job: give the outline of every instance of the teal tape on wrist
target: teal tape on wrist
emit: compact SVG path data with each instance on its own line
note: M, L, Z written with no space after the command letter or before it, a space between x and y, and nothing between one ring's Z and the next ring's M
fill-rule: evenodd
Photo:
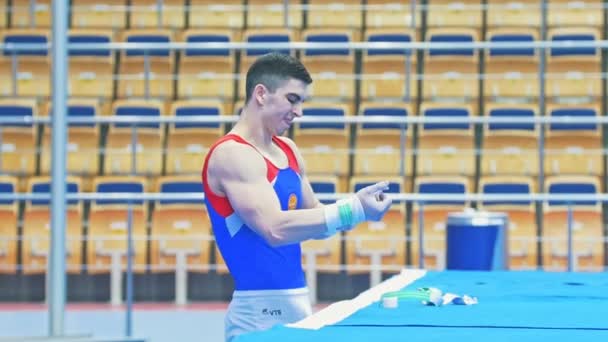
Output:
M352 209L350 204L348 203L343 203L338 206L341 222L343 227L350 227L352 224Z

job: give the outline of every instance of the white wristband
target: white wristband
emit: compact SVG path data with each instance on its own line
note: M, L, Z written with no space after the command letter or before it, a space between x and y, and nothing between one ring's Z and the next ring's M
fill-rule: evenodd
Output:
M358 224L366 220L365 213L361 203L357 196L352 196L348 198L340 200L333 204L325 206L325 210L324 211L327 229L327 236L330 236L339 231L349 230Z

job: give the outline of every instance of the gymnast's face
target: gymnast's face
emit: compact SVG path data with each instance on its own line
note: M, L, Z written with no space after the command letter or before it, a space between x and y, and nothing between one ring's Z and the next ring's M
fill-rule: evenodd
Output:
M264 125L269 132L273 135L281 135L288 130L295 118L302 116L302 107L303 103L309 96L309 85L297 79L290 79L286 81L273 92L267 91L264 95L263 100L262 113Z

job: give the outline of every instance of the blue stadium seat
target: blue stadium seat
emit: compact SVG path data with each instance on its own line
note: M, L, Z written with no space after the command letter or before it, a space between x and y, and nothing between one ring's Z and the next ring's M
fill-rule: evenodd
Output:
M540 95L539 84L537 80L539 69L538 65L539 59L538 53L532 48L495 48L486 49L486 54L484 86L484 95L486 99L496 102L503 102L512 101L525 102L536 101ZM529 28L498 28L487 31L487 41L501 43L529 43L538 40L538 30Z
M11 11L7 12L8 7L4 3L3 13L2 11L3 17L8 13L11 18L11 27L16 28L27 28L31 27L40 28L51 28L52 8L51 9L52 0L37 0L33 1L29 0L11 0ZM32 11L32 4L34 4L34 8Z
M603 233L604 229L601 202L593 200L550 200L544 203L543 223L543 265L546 270L565 270L568 258L567 251L567 243L569 215L568 209L571 209L574 262L573 270L602 270L604 262ZM594 176L586 176L574 175L572 176L554 176L546 178L546 192L550 194L563 195L570 195L597 194L602 192L602 185L599 178Z
M142 122L140 123L114 123L109 126L105 147L104 164L104 173L108 175L113 174L140 174L157 175L161 173L163 164L162 141L164 131L159 122ZM155 117L160 118L165 112L165 104L159 101L119 100L114 102L112 111L115 116ZM137 140L136 145L133 147L133 134ZM135 135L132 130L133 126L136 130ZM135 162L133 158L133 149L135 153Z
M9 5L8 0L0 0L0 11L2 11L2 13L8 13L9 7L10 9ZM0 16L0 29L5 29L7 26L7 19L8 19L6 15L2 15L4 16Z
M2 138L0 147L2 152L0 155L0 169L3 174L26 175L31 175L35 173L36 167L36 127L28 120L37 115L37 104L35 100L25 99L2 99L0 102L0 117L23 117L23 123L8 123L2 125L1 139Z
M159 8L158 0L130 0L131 7L129 12L130 22L130 27L135 28L160 28L181 29L185 27L185 0L163 0Z
M420 28L422 24L422 15L423 11L421 6L416 6L415 15L412 14L411 9L411 3L400 2L397 0L367 0L368 8L364 11L365 21L365 25L367 29L386 28L411 28L414 23L416 28Z
M92 201L89 217L89 224L87 244L87 271L91 274L110 272L111 256L114 253L122 255L122 263L123 271L126 264L127 236L130 222L134 249L133 270L138 273L145 271L146 267L147 240L146 223L148 213L146 201L139 199L107 198ZM112 193L128 193L141 194L147 191L146 179L137 177L109 176L100 176L93 180L93 191L103 194Z
M118 68L118 72L121 77L118 81L118 87L117 98L153 98L164 99L173 98L174 94L173 84L174 82L174 73L175 51L167 49L154 49L145 51L140 49L127 49L121 53L120 63ZM169 43L174 40L173 31L166 29L134 29L122 31L121 41L127 43Z
M332 274L338 274L342 265L341 259L342 255L342 234L335 234L334 236L324 239L310 239L302 243L302 262L305 268L311 267L308 262L314 262L314 269L320 272ZM343 184L343 180L335 176L311 175L307 177L315 194L328 194L343 193L346 187ZM324 204L330 204L335 202L335 200L319 200ZM315 290L317 283L309 284L310 288Z
M592 118L600 116L601 106L598 102L589 104L575 104L569 105L551 104L547 105L547 115L553 117L569 117L573 121L568 123L553 123L546 126L546 135L545 147L546 151L545 162L545 169L547 174L587 174L600 176L603 172L603 146L601 125L593 123L576 123L576 118Z
M478 65L479 59L479 52L475 49L458 47L459 43L468 43L480 40L477 30L465 28L429 28L426 34L426 41L433 43L448 43L453 44L454 48L446 49L429 49L425 51L424 64L424 78L422 82L423 96L425 100L450 100L462 102L473 101L479 97Z
M200 199L163 199L157 200L152 217L151 242L151 266L153 271L175 271L178 253L186 253L186 261L188 269L205 270L209 263L211 235L211 226L207 215L200 212L204 201L204 196L200 176L173 176L171 177L160 177L157 181L157 191L163 194L193 193L200 192Z
M187 11L189 26L191 28L221 28L240 29L244 28L245 12L242 0L223 0L220 4L215 0L190 0L190 6Z
M285 19L284 2L280 0L248 0L247 2L249 6L247 13L247 26L249 29L254 28L264 28L271 27L276 28L281 27L285 27ZM299 29L302 27L303 23L304 12L300 6L302 5L302 0L293 0L288 2L289 7L288 10L288 28Z
M368 49L362 53L361 80L361 99L366 100L373 100L386 98L412 101L416 99L418 95L417 60L415 51L398 49ZM418 34L408 30L386 29L367 29L364 41L372 43L378 42L407 43L418 41ZM405 76L409 74L409 82Z
M418 141L417 174L421 175L444 174L458 174L472 176L475 169L474 136L474 124L464 123L430 122L420 125ZM423 102L420 108L420 116L432 118L437 117L470 117L474 115L474 111L471 105L461 104L437 103Z
M69 50L69 96L74 97L98 98L102 100L107 101L113 97L114 87L114 52L108 49L90 50L83 49L79 50ZM113 42L114 38L114 34L110 31L86 29L72 29L69 33L68 42L76 44L108 44Z
M224 124L218 123L209 123L197 122L195 123L182 123L170 124L167 139L167 149L166 170L167 174L200 174L202 164L211 145L217 141L224 133ZM227 113L224 104L218 101L200 101L192 100L190 101L179 101L172 104L171 114L177 117L200 116L218 117Z
M5 87L3 95L23 97L34 97L44 99L50 97L50 56L46 49L40 49L13 51L5 49L0 60L0 67L3 72L3 81L11 85L10 89ZM47 29L29 29L10 29L0 32L1 41L5 44L15 44L15 46L22 44L47 44L51 38ZM17 58L17 67L16 74L13 74L12 64L13 57ZM13 91L12 87L15 87L16 82L16 91Z
M419 243L420 229L420 215L422 215L424 235L424 267L430 269L443 269L445 266L445 248L446 244L445 239L445 223L449 212L460 211L469 206L469 201L453 200L430 200L422 203L414 203L413 206L411 220L411 247L412 265L418 266L420 262L420 247ZM420 194L464 194L472 192L472 187L468 178L460 176L419 176L414 181L414 187L413 192Z
M75 28L113 29L123 29L127 27L127 0L72 0L71 11L71 26Z
M514 123L489 123L484 125L483 139L482 143L483 151L481 158L481 169L482 175L537 175L539 166L538 152L539 138L539 127L533 123L512 122ZM535 118L538 114L538 104L515 104L488 103L485 108L487 117L496 118Z
M362 23L363 12L361 6L361 0L343 0L338 2L336 1L328 3L326 0L308 0L308 4L312 6L307 12L307 27L312 28L340 28L359 29L363 28Z
M354 167L354 174L359 175L401 175L401 160L405 157L403 175L411 175L413 168L413 152L412 125L402 125L394 123L365 123L357 125L355 140ZM360 105L360 115L369 117L378 116L392 116L398 118L405 118L411 114L411 105L406 103L379 103L365 102ZM401 153L402 138L404 143L404 154Z
M19 202L15 200L0 200L0 239L2 242L0 245L0 274L15 274L17 269L17 260L18 230L17 221L19 214ZM13 194L18 192L17 183L17 178L9 176L0 175L0 194Z
M235 49L218 49L188 48L181 52L178 68L177 96L181 99L192 98L207 98L231 100L234 96L235 53ZM183 32L180 42L197 44L204 43L230 43L236 40L235 35L232 31L219 29L190 29Z
M600 49L591 47L575 47L554 47L547 50L547 74L554 74L547 78L547 89L546 96L551 99L562 102L569 99L579 101L593 102L599 100L602 94L601 59ZM600 30L592 28L554 28L547 31L547 39L557 42L565 41L584 42L597 41L601 39Z
M478 202L478 208L481 210L506 213L508 217L509 230L508 235L509 242L508 246L509 256L509 269L535 269L537 266L537 230L535 208L535 203L530 200L508 200L491 201L486 200ZM530 177L520 176L489 176L480 178L479 187L479 192L485 194L498 195L519 194L524 195L538 192L535 182Z
M488 4L486 16L487 18L487 26L489 29L506 27L522 28L527 27L537 28L541 26L541 4L537 2L528 2L520 0L494 0L489 3Z
M315 194L333 194L343 192L342 186L341 188L338 177L334 176L326 176L314 175L309 177L308 178L312 189ZM330 204L335 202L335 200L320 200L321 203L326 204Z
M548 2L547 15L547 22L550 27L566 27L571 26L601 28L603 25L603 2L590 0L581 1L563 0L552 0Z
M92 122L88 123L69 123L68 130L67 160L66 171L70 174L90 176L95 175L99 172L99 149L101 125ZM67 112L66 113L68 117L83 118L93 118L100 115L101 110L98 101L93 99L75 99L73 98L68 100ZM44 127L40 148L42 149L40 164L40 172L44 175L49 175L51 168L51 149L52 129L50 125ZM52 109L50 103L45 114L52 116Z
M344 101L352 101L355 97L355 80L353 75L355 74L355 55L353 50L345 49L329 48L327 49L309 49L301 52L301 59L311 74L314 81L311 87L311 92L315 99L336 99ZM308 29L303 31L302 36L302 41L313 43L346 43L359 41L359 36L352 31L343 29Z
M391 207L384 216L381 221L364 223L358 228L345 233L346 264L357 267L347 271L351 273L370 273L369 267L379 268L385 273L398 273L400 268L404 267L406 259L405 238L405 206L403 202L394 201ZM408 192L405 188L403 177L355 176L351 178L349 192L354 193L365 187L381 181L389 181L389 187L385 194L397 194ZM375 265L375 261L381 263ZM373 260L377 256L378 260Z
M21 257L24 274L41 274L46 272L48 263L48 256L50 243L51 215L50 200L40 199L35 199L27 202L23 213L22 248ZM66 222L66 249L69 253L66 257L66 266L68 273L80 273L82 268L83 216L83 201L68 198L65 218ZM27 191L36 194L51 194L51 177L33 177L28 180ZM81 193L81 182L80 178L68 177L66 181L66 195Z
M448 27L469 27L477 29L481 28L483 15L481 4L480 0L430 0L426 3L428 4L427 19L427 27L439 27L443 28Z
M346 176L349 172L349 155L348 151L349 145L349 127L343 123L303 123L297 123L294 127L294 140L298 145L307 164L306 169L308 174L333 174L341 176ZM305 103L303 110L303 116L342 116L353 115L346 105L335 105L320 103Z

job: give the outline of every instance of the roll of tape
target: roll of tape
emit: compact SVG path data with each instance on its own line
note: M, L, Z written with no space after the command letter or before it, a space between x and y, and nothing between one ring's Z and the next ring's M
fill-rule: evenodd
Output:
M397 308L398 306L398 298L393 296L388 296L390 297L383 297L382 299L382 303L384 308Z

